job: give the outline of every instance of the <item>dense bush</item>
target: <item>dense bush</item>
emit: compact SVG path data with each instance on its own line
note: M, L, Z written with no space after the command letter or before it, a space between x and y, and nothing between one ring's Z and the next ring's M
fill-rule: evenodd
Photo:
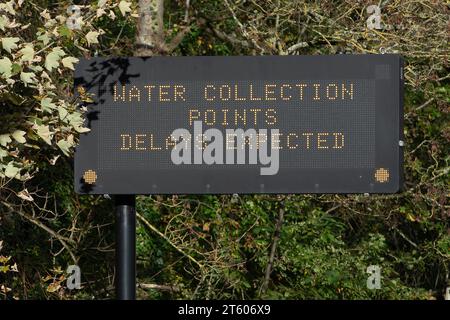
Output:
M169 43L183 30L184 38L177 48L163 54L188 55L398 53L405 57L405 190L394 195L191 196L138 197L138 222L137 236L139 297L143 299L181 298L370 299L441 299L449 280L450 254L450 213L448 204L450 128L449 121L450 90L448 68L448 24L449 8L445 1L389 1L381 5L382 29L367 29L367 7L372 1L308 1L196 0L186 10L185 1L165 1L164 35ZM135 48L137 2L102 0L82 7L83 24L79 30L68 29L66 23L68 2L38 1L9 1L0 5L0 297L7 299L113 298L114 244L112 201L106 198L74 195L72 184L72 148L83 129L82 114L72 96L72 66L80 56L133 55ZM82 290L69 291L65 288L66 266L79 264L82 271ZM366 268L371 265L381 266L382 278L381 290L368 290Z

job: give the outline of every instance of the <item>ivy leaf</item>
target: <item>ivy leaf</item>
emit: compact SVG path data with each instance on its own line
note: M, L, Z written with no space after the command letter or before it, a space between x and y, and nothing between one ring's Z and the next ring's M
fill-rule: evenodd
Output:
M115 20L116 16L113 10L110 10L109 15L108 15L111 20Z
M81 114L77 112L73 112L75 113L71 113L67 118L68 122L74 127L83 125L83 120Z
M6 16L2 15L1 17L0 15L0 29L3 31L5 31L5 25L7 24L7 20L8 21Z
M69 156L69 152L70 146L67 142L66 140L61 140L57 142L58 147L59 147L66 156Z
M130 9L131 4L130 2L124 1L122 0L119 4L119 9L121 12L123 16L125 16L127 12L131 12L131 7Z
M57 54L61 57L66 55L66 53L60 48L62 47L55 47L52 49L52 53L53 52Z
M14 162L9 162L5 169L5 176L9 178L14 178L19 174L20 170L20 168L14 166L13 163Z
M14 9L14 1L8 1L10 2L0 3L0 10L2 10L9 13L9 14L14 15L16 14L16 11Z
M0 74L2 74L5 78L9 79L7 78L11 77L12 69L12 63L10 59L6 57L0 59Z
M18 47L16 43L21 39L17 37L7 37L1 39L3 49L4 49L9 53L11 53L11 50L15 49Z
M41 66L37 65L29 65L29 68L35 72L39 73L43 71L44 70Z
M37 38L40 42L41 40L43 44L45 47L50 41L50 39L47 33L45 33L43 34L38 36Z
M50 71L54 68L57 68L59 65L60 56L55 53L52 52L47 55L45 62L45 68Z
M74 144L73 139L73 135L69 135L67 139L68 140L61 140L57 142L58 147L59 147L66 156L69 156L70 154L70 149L73 145Z
M52 51L47 56L45 62L45 67L48 71L52 71L53 68L57 68L59 65L59 61L61 58L61 57L65 55L65 53L61 48L57 47L56 47L52 49Z
M26 133L26 132L19 130L17 130L12 133L12 137L18 142L22 144L26 142L26 138L25 140L24 136Z
M34 124L33 127L34 131L35 130L39 137L41 137L46 143L50 145L52 144L51 140L53 135L53 133L51 133L48 125L42 125Z
M58 111L60 120L66 120L67 114L68 116L68 111L63 107L62 106L58 106Z
M106 15L106 11L104 9L100 8L98 10L97 8L96 14L96 18L98 18L104 15L105 13Z
M69 56L64 58L63 58L61 62L62 62L63 66L69 69L74 70L74 68L73 64L78 62L80 60L74 57Z
M8 156L8 153L5 149L1 148L0 149L0 159L1 161L4 157Z
M32 72L21 72L20 78L26 86L31 83L35 82L35 74Z
M92 130L89 128L79 126L75 126L74 129L79 133L84 133L89 132Z
M52 103L52 102L51 98L46 97L41 100L41 104L42 110L49 113L53 112L53 110L57 108L56 105L57 104Z
M89 46L92 44L98 44L98 37L100 34L99 32L95 31L91 31L86 34L86 38Z
M0 145L5 146L12 141L12 140L9 135L10 134L4 134L0 135Z
M18 52L22 55L22 56L20 60L22 61L31 62L34 58L34 56L35 52L32 44L28 44Z
M46 20L50 20L51 18L50 14L49 14L47 9L46 9L40 13L40 17L41 16Z
M90 129L88 128L83 127L84 121L81 114L77 112L75 112L68 115L66 113L66 119L75 130L79 133L85 133L90 131Z

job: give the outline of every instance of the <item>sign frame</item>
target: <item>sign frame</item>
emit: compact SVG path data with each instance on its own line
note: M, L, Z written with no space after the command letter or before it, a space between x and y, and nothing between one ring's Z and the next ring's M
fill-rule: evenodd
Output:
M217 57L132 57L80 59L75 72L75 88L82 86L89 92L94 93L94 103L87 106L87 126L92 129L89 133L82 134L75 153L74 187L77 192L84 194L285 194L397 193L401 189L403 178L403 58L398 55L384 54L376 55L285 56L265 56L251 57L245 56ZM98 140L98 123L108 111L102 107L104 96L113 93L112 83L137 84L139 77L144 77L143 82L155 80L162 82L177 83L189 81L222 81L229 82L245 80L274 81L281 79L288 81L299 79L310 81L345 79L372 79L376 83L374 95L376 101L375 126L375 166L369 170L365 168L354 169L314 168L288 169L281 167L278 173L272 176L259 175L254 167L249 171L234 168L217 170L212 167L193 165L180 174L180 170L159 169L151 171L139 169L115 170L102 170L98 164L99 154L106 158ZM123 117L115 122L127 121ZM301 180L295 173L301 172ZM301 74L300 78L296 78L296 74Z

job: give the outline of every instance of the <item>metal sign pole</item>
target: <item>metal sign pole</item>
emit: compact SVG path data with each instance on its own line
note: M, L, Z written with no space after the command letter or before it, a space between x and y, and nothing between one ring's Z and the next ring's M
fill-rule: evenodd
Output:
M115 197L116 234L116 299L121 300L136 300L136 223L135 200L135 195L119 195Z

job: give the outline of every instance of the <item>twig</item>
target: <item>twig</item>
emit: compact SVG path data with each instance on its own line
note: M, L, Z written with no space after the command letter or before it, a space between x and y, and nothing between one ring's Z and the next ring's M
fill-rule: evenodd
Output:
M406 236L404 233L397 228L395 228L395 229L400 236L414 247L416 248L419 246L407 237Z
M180 288L176 286L168 285L150 284L143 283L139 283L138 286L143 289L153 289L162 291L179 292L180 290Z
M75 264L78 264L78 260L71 249L67 242L73 242L73 240L71 240L57 233L38 220L32 217L25 213L18 210L15 210L12 206L5 202L1 202L6 206L12 211L17 213L22 217L44 230L58 240L68 252L72 259Z
M213 32L219 39L226 41L232 44L233 45L237 45L246 48L250 47L250 45L248 42L241 40L237 39L237 38L223 32L215 28L210 27L206 30L209 30Z
M185 9L185 15L184 22L187 23L189 22L189 12L190 4L190 0L184 0L186 1L185 4L186 8Z
M194 258L179 248L174 244L171 242L169 238L168 238L155 227L151 224L142 216L138 213L136 213L136 215L140 221L146 225L146 226L165 240L175 249L180 253L196 264L197 264L202 270L204 266Z
M420 106L415 109L415 111L421 110L422 109L432 102L434 99L435 98L431 98L428 100Z
M309 46L310 45L306 42L301 42L296 44L295 44L288 48L287 51L289 54L294 52L301 48L304 48Z
M251 41L253 45L261 51L261 53L264 53L265 52L264 48L261 47L254 38L255 37L250 36L248 32L246 30L243 24L240 22L231 6L228 1L229 0L223 0L226 6L232 15L233 16L233 20L237 23L241 30L241 31L245 38Z
M272 271L277 245L280 237L280 233L284 218L284 202L282 202L282 206L279 211L278 219L276 225L275 231L271 248L270 256L269 257L269 261L266 268L265 274L265 278L263 284L260 289L260 295L265 293L268 287L268 286L270 279L270 275Z

